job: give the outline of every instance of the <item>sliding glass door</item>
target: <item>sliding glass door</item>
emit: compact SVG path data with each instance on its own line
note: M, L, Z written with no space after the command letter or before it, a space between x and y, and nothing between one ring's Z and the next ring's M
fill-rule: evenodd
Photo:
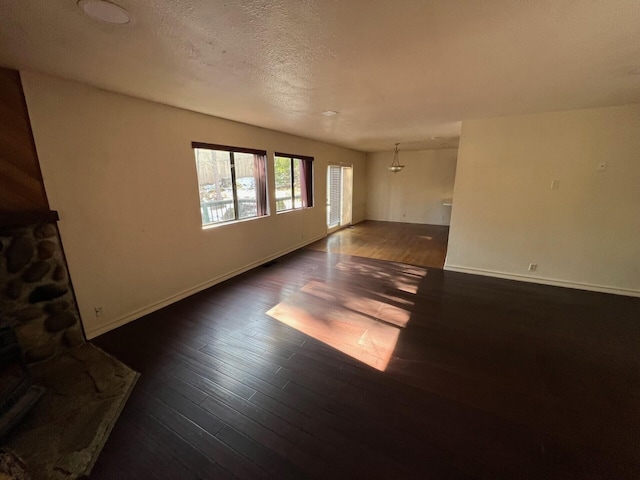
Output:
M329 231L333 231L345 226L350 225L352 221L352 191L353 175L351 166L329 165L327 176L327 225Z

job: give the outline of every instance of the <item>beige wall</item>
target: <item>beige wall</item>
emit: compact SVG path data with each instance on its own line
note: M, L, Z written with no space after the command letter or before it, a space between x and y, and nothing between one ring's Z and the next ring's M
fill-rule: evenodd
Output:
M366 218L372 220L403 222L439 225L450 225L451 207L443 206L443 200L452 197L455 177L457 153L457 149L446 149L444 150L400 151L399 158L401 164L405 165L405 169L398 173L392 173L387 170L393 159L393 151L367 154L367 197Z
M92 337L240 272L326 235L326 166L329 161L354 164L354 223L364 219L365 193L365 154L319 142L195 113L29 72L22 72L25 93L46 189L52 209L59 211L61 235L87 336ZM192 141L213 143L268 150L271 212L275 211L272 155L275 150L315 157L315 208L202 230L201 225L198 190ZM104 316L96 318L94 306L103 306Z
M626 106L463 122L459 153L446 269L479 273L640 296L640 105ZM538 263L537 272L528 272L529 263ZM597 171L600 162L607 162L606 171ZM560 181L557 190L550 187L554 180Z

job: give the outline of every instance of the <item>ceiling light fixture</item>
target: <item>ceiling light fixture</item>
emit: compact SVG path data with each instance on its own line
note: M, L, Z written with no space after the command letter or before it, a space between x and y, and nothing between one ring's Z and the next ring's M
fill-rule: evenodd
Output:
M329 117L336 116L338 115L338 112L330 110L328 110L321 113L323 114L321 115Z
M398 155L399 157L399 151L398 147L399 143L395 144L394 154L394 158L392 164L388 167L387 167L390 172L396 173L400 172L404 167L404 165L400 165L399 162Z
M102 0L79 0L77 4L84 12L86 15L95 20L115 25L127 25L130 21L130 15L127 10L113 3Z

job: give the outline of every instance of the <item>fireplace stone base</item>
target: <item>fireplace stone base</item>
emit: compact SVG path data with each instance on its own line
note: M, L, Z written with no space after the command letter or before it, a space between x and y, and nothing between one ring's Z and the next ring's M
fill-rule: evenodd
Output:
M12 327L28 363L35 363L50 359L70 348L76 347L85 341L61 243L56 223L37 223L37 224L0 227L0 327Z
M68 350L49 361L32 366L34 382L47 388L44 397L16 430L7 437L4 447L14 452L25 462L32 479L69 480L89 474L139 375L121 362L88 343Z

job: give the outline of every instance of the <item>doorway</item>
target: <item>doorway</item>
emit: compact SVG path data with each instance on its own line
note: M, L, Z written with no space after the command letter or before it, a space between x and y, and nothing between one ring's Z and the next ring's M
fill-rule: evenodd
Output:
M332 232L346 226L350 225L352 221L352 199L353 177L352 166L329 165L327 172L327 222L328 232Z

